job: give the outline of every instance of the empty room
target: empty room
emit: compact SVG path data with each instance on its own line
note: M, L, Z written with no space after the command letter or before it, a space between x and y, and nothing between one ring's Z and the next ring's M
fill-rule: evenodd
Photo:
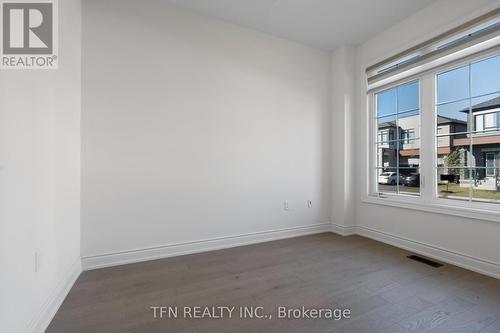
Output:
M227 333L231 332L364 333L430 332L500 333L500 0L0 0L0 333Z

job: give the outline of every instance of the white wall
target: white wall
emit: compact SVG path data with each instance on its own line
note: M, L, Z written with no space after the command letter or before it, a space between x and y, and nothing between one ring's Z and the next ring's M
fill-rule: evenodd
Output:
M357 48L357 88L359 92L355 125L359 135L356 135L356 157L354 162L357 166L356 187L358 189L356 197L355 214L358 226L376 230L369 235L376 236L402 244L407 244L438 253L454 258L458 255L465 261L471 259L474 265L483 265L492 271L500 272L500 243L497 238L500 233L500 224L496 223L449 216L364 203L361 200L366 181L367 125L364 69L369 65L418 43L486 11L500 1L482 0L441 0L427 7Z
M81 9L79 0L65 0L59 2L60 31L59 50L59 70L0 70L0 332L20 332L32 330L43 330L50 319L50 306L73 273L79 270L80 246L80 121ZM39 253L39 268L35 273L35 252Z
M185 242L324 223L330 221L329 156L330 144L329 89L330 61L328 53L205 17L155 1L149 1L146 7L139 1L104 1L91 0L83 2L82 221L82 256L86 257ZM284 199L289 201L290 211L283 210ZM313 200L313 208L307 208L307 199Z

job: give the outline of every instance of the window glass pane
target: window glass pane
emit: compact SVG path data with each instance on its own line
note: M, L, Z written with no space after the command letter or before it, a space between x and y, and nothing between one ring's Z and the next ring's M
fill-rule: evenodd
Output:
M475 131L479 133L483 131L484 129L484 115L482 114L480 115L475 115L474 117L474 121Z
M436 168L438 175L437 193L439 197L486 202L500 202L500 197L496 198L500 185L500 56L491 58L462 67L437 76L438 89L437 94L437 163ZM466 94L467 82L471 82L470 88L472 96ZM461 133L454 135L448 134Z
M378 128L377 142L389 143L388 142L397 140L398 133L396 123L396 115L392 116L377 118Z
M436 139L437 146L438 162L438 166L440 166L441 161L439 160L440 156L445 155L451 152L451 142L452 138L449 136L441 136Z
M449 168L450 169L458 168L462 168L470 166L471 161L470 146L470 139L464 135L453 135L447 136L438 137L437 144L437 167Z
M451 199L468 200L470 199L470 192L471 190L470 185L471 173L469 168L437 168L437 191L438 197Z
M399 186L399 192L402 193L412 195L420 195L420 170L417 166L416 168L400 168L400 173L402 180L402 185Z
M417 167L421 164L419 163L420 155L420 140L409 140L408 143L401 143L399 151L399 167Z
M417 195L420 193L420 140L416 139L409 139L408 141L400 144L399 155L399 172L401 179L401 184L399 187L399 193Z
M496 118L496 114L494 113L487 113L485 114L484 115L484 128L487 129L495 128L497 127Z
M396 194L403 191L398 190L404 185L405 177L413 173L419 174L420 158L420 143L419 138L420 132L419 86L417 81L382 92L376 95L377 101L377 129L376 160L378 191ZM415 179L414 175L407 180L410 188L407 194L418 195L420 184Z
M438 104L450 102L459 100L469 98L469 66L464 66L459 68L442 73L437 76L437 92L438 90L437 102Z
M480 169L477 174L478 180L481 181L486 177L497 177L496 168L500 167L500 135L487 135L473 138L472 153L470 157L470 165L479 168L486 168L485 171Z
M377 94L377 117L382 117L388 115L397 113L397 96L396 89L390 89L392 90L385 91Z
M406 117L410 117L414 116L419 115L419 109L415 109L415 110L398 113L398 119L404 118Z
M401 130L401 145L410 144L412 140L413 140L416 138L415 133L415 129L413 128L406 128L408 129Z
M490 110L496 108L500 108L500 93L495 93L493 94L483 95L479 97L473 97L471 100L471 104L473 112L478 112L486 110Z
M486 134L490 135L492 131L500 131L500 94L492 94L479 97L471 98L471 108L473 116L474 125L473 129L479 134Z
M499 178L500 164L498 166L497 153L489 153L486 157L486 168L474 168L473 173L474 177L472 189L472 201L500 203Z
M376 168L386 168L397 169L397 148L395 144L397 142L393 142L390 144L377 144L377 163Z
M470 105L470 100L463 101L443 104L437 106L437 111L438 117L437 122L437 126L442 128L442 134L451 133L456 133L465 132L468 130L467 126L468 116Z
M498 185L497 187L490 189L482 189L477 187L473 187L472 192L472 201L478 202L495 203L500 203L500 193Z
M385 168L383 169L377 169L378 185L378 191L384 193L397 193L398 189L398 183L401 183L401 181L398 182L398 176L396 168Z
M397 121L400 138L403 141L413 139L420 138L420 117L419 112L417 109L416 111L403 113L404 114L398 114L398 119Z
M491 58L483 60L479 62L471 64L471 87L472 97L480 96L482 95L500 92L500 56L496 56Z
M398 90L398 111L399 113L407 111L414 110L419 108L419 92L418 94L419 89L418 82L414 82L409 84L398 87L397 92Z

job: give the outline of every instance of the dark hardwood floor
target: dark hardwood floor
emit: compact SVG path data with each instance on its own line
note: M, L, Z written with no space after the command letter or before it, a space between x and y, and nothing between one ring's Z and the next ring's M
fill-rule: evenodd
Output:
M50 325L47 332L194 332L198 333L213 332L349 332L385 333L408 332L468 332L500 333L500 281L447 264L442 267L436 268L406 258L409 252L358 236L343 237L326 233L222 250L88 271L82 273ZM153 306L179 306L179 317L183 306L236 306L232 318L179 319L154 318ZM330 319L277 319L277 306L295 307L351 309L351 318L337 321ZM237 313L239 306L262 306L273 318L261 319L240 319Z

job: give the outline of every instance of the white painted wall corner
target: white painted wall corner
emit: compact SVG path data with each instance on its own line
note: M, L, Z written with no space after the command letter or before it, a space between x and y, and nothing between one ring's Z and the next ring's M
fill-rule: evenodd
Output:
M82 271L81 259L78 259L73 263L68 271L56 286L40 309L28 325L24 332L27 333L40 333L45 332L56 313L60 307Z

